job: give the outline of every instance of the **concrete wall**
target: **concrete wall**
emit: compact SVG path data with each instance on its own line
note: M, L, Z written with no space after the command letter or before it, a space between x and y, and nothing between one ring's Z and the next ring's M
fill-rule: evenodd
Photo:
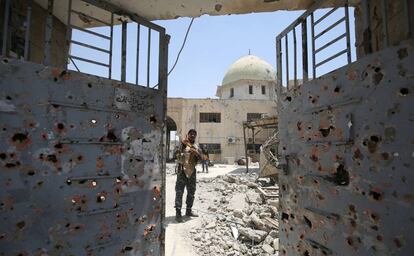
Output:
M218 96L222 99L250 99L269 100L276 99L275 90L275 82L271 81L244 80L240 80L235 82L220 86L220 93ZM262 90L261 88L263 85L266 86L266 94L262 95ZM249 94L249 85L253 85L253 94ZM231 88L234 88L234 97L230 98L230 92Z
M11 9L9 25L10 40L9 44L10 50L9 55L13 57L23 57L24 49L25 27L24 28L27 12L27 1L11 1ZM33 1L32 8L30 33L30 37L29 60L36 63L42 63L44 58L44 51L45 31L47 11ZM66 25L56 18L53 19L52 42L52 46L51 61L53 67L66 68L65 52L66 38ZM0 34L3 35L4 0L0 5L0 24ZM55 3L55 8L59 7L58 2ZM1 35L0 42L2 39Z
M272 115L276 115L276 102L267 100L230 100L208 99L193 99L169 98L167 104L167 115L173 119L177 125L177 134L183 138L190 128L195 128L198 132L197 143L221 143L221 154L211 156L212 160L218 162L224 162L225 157L234 157L237 159L245 155L244 148L242 122L247 120L247 113L265 113ZM221 123L200 123L199 116L200 112L210 112L221 113ZM269 137L271 131L263 131L255 136L255 140L258 144L263 143L265 139ZM235 143L228 143L228 137L235 137Z
M405 0L394 0L388 1L388 5L386 9L388 14L388 24L389 42L390 46L398 45L402 40L408 39L406 16ZM372 53L378 51L385 47L384 40L382 10L381 1L375 1L371 0L369 9L370 9L371 40ZM365 30L365 40L364 37L364 19L361 6L356 4L355 13L356 41L357 55L359 59L367 54L364 49L364 45L368 44L368 34ZM409 20L411 24L411 28L414 29L414 4L411 0Z

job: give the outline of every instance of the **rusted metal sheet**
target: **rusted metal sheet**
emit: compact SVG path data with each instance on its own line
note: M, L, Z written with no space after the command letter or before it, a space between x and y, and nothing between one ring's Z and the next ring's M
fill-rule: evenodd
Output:
M285 255L411 255L414 248L414 221L414 188L411 184L414 180L414 149L413 145L414 113L414 40L405 42L394 48L388 48L373 54L323 77L308 82L288 92L280 100L279 122L280 142L279 151L286 159L285 170L279 175L281 203L280 254Z
M0 62L0 176L0 255L161 255L164 236L162 224L163 212L163 165L162 142L165 96L164 91L150 89L48 67L36 64L3 58Z

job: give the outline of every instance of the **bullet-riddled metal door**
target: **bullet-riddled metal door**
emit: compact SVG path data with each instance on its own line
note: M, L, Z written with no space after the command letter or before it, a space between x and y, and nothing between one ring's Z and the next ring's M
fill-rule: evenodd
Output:
M0 255L162 255L164 240L163 218L164 214L164 175L163 136L166 105L167 59L168 37L163 29L159 29L158 42L157 88L153 88L102 78L5 57L0 58ZM144 21L141 26L152 23Z
M410 255L414 248L413 242L414 190L411 184L414 179L413 131L414 101L413 73L414 67L414 50L412 40L397 47L384 49L334 72L291 89L281 97L279 114L280 152L285 161L284 172L279 176L281 192L280 219L280 254L285 255Z

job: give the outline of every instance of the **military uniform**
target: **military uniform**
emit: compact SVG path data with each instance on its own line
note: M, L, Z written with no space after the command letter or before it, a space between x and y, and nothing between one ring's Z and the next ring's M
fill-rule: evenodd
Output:
M195 167L199 159L198 155L190 150L197 150L199 153L199 147L196 143L192 144L188 142L186 145L182 144L181 147L181 152L178 157L178 168L177 179L175 188L176 192L175 207L177 210L181 210L182 204L182 199L185 187L187 187L187 191L186 206L187 210L191 210L194 200L196 188L196 171Z

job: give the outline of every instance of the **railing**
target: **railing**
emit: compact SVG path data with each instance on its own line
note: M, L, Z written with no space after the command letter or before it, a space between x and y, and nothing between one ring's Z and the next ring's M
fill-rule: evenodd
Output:
M81 72L124 82L157 89L165 79L167 70L167 50L168 38L163 27L157 25L108 3L103 1L93 0L68 0L68 6L57 5L54 0L48 0L43 48L43 61L37 61L49 66L57 63L52 63L52 50L53 39L58 35L51 35L55 32L54 27L54 12L57 8L66 10L67 20L62 21L66 28L66 46L59 54L67 61L67 68ZM38 24L32 24L32 15L33 0L4 0L4 12L2 42L1 52L3 56L10 56L10 30L13 30L10 23L13 12L12 7L19 4L23 4L27 10L24 21L17 25L25 27L24 50L14 50L12 57L23 58L30 61L31 29L38 27Z
M350 8L347 0L334 1L318 0L297 19L276 37L276 46L277 80L279 93L283 92L285 86L289 90L291 86L296 86L300 83L304 83L311 79L314 79L348 64L357 59L357 50L354 46L363 48L365 55L372 53L373 49L371 20L373 16L373 12L371 4L381 4L382 48L389 46L389 19L388 14L389 0L374 1L362 0L360 4L362 18L356 22L362 21L361 27L363 32L361 36L361 45L356 46L355 42L356 32L355 23L351 23L354 13L350 13ZM407 38L411 38L412 35L410 19L410 0L403 0L405 16L400 23L405 23ZM336 7L322 9L328 3Z

